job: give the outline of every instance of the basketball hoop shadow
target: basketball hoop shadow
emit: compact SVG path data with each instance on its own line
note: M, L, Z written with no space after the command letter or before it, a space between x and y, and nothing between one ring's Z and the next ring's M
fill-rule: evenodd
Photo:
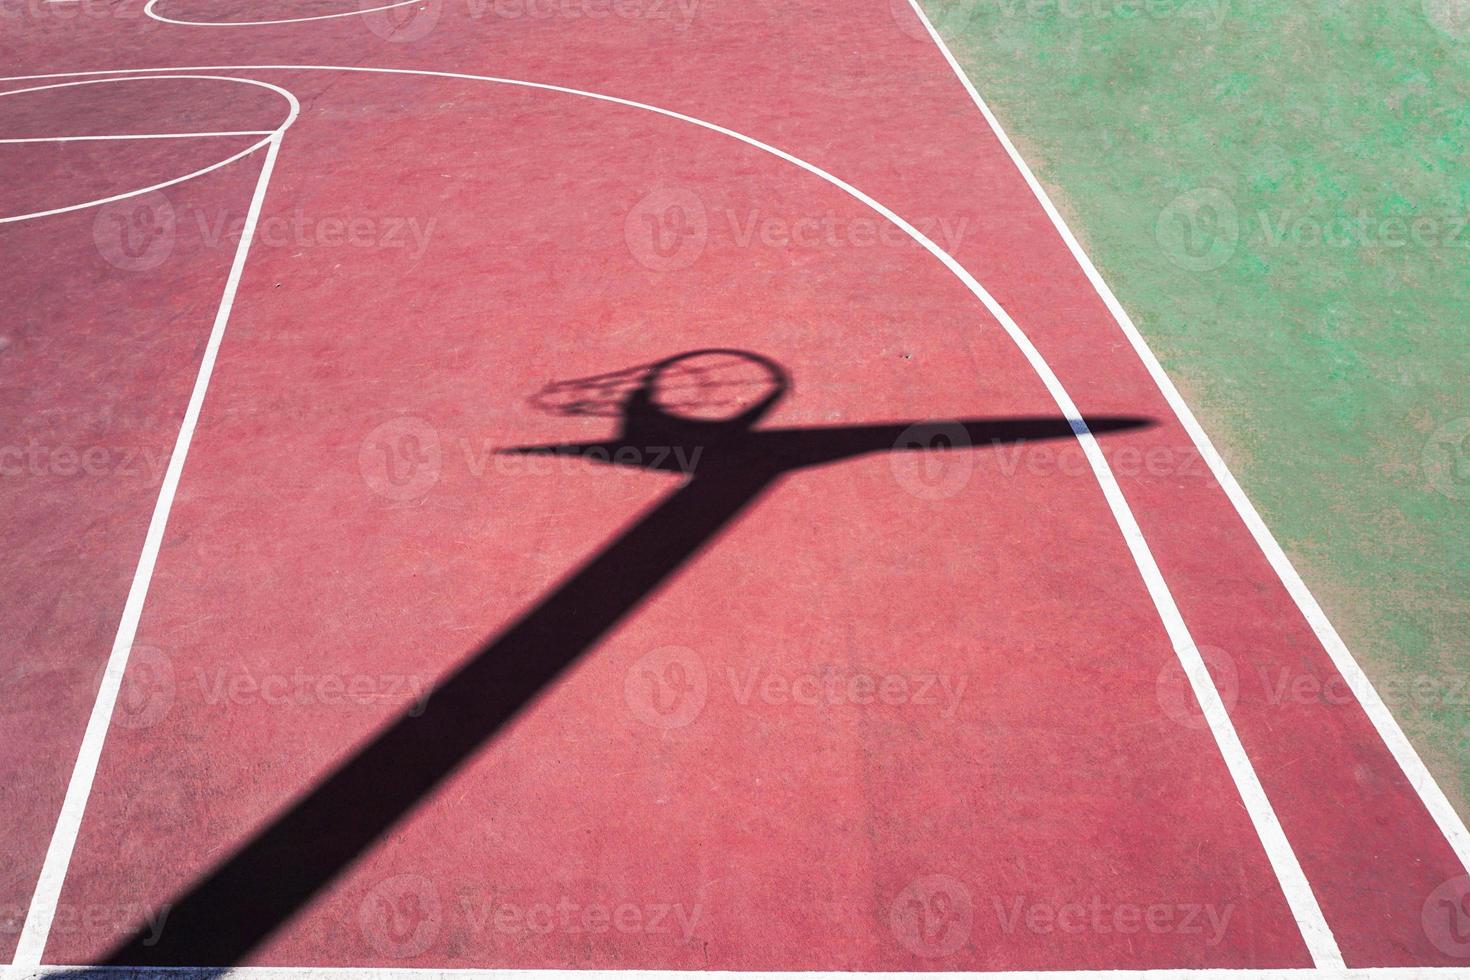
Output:
M521 618L481 647L434 689L421 713L404 714L175 901L160 936L139 930L103 961L108 966L233 967L312 899L547 688L550 683L680 570L742 512L788 473L876 452L965 448L1073 437L1073 425L1058 417L978 418L955 422L760 429L757 425L789 390L787 375L773 360L739 350L691 351L636 369L548 386L533 402L561 415L617 415L620 431L611 440L502 450L509 454L573 456L596 462L683 473L682 483L555 587ZM1140 417L1089 419L1094 434L1149 425Z

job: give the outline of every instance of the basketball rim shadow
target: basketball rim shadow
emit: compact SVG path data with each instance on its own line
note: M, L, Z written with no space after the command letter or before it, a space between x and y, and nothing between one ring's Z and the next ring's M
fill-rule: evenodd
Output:
M992 417L951 421L760 429L757 424L785 395L790 384L782 366L762 355L730 349L688 351L629 371L548 387L562 393L579 384L605 388L608 378L631 377L614 408L621 421L617 435L608 441L501 450L511 454L574 456L590 461L683 473L684 482L565 578L514 623L473 652L431 692L422 710L405 713L172 902L163 931L138 930L113 949L99 965L195 967L206 977L237 965L467 761L556 678L718 536L738 516L789 473L880 452L966 449L1074 437L1073 426L1062 417ZM724 418L677 415L660 395L661 384L710 360L760 375L758 395ZM1147 418L1116 416L1086 420L1092 433L1114 432L1152 425ZM555 411L571 415L604 414L576 401ZM649 446L682 450L649 460Z

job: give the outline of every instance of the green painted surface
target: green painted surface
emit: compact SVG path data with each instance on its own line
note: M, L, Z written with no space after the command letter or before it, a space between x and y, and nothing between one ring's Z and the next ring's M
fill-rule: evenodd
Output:
M924 0L927 11L1171 374L1461 814L1470 815L1470 224L1470 0L1293 0Z

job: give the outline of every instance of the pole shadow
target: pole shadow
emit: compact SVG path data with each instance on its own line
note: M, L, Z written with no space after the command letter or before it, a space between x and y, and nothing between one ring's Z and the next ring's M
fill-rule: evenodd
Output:
M463 765L563 672L668 581L760 497L791 472L880 452L966 449L1074 437L1073 425L1061 417L975 418L957 421L761 429L758 424L786 394L790 382L781 366L760 354L724 349L687 352L635 369L547 387L534 401L562 415L617 415L619 433L611 440L501 450L510 455L578 457L588 461L682 474L683 482L576 569L512 624L469 655L459 667L436 686L419 714L403 714L172 902L160 935L141 928L108 953L100 966L195 967L200 980L239 963ZM1092 433L1118 432L1152 424L1139 416L1088 419Z

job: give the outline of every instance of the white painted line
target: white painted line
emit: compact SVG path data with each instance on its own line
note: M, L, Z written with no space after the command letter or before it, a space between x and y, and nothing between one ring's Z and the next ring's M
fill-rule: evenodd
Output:
M590 969L586 970L454 968L279 967L182 968L68 966L0 967L0 980L59 980L66 975L91 980L320 980L917 980L971 980L990 977L999 980L1414 980L1466 977L1466 969L1458 967L1389 967L1330 970L1307 968L1220 968L1186 969L922 972L745 971L641 970Z
M16 966L36 966L43 955L130 654L173 501L251 245L282 138L279 132L271 136L228 277L186 411L162 482L114 642L60 812L27 913L13 961Z
M566 94L647 111L716 132L791 163L848 194L900 228L962 281L1002 326L1026 358L1070 424L1086 456L1168 636L1201 705L1202 710L1279 881L1308 948L1319 967L1337 968L1342 965L1340 953L1258 780L1204 664L1107 461L1059 379L1018 325L968 270L906 220L859 189L811 163L735 130L672 110L630 100L557 85L492 76L426 70L333 66L278 65L164 69L182 71L242 71L287 70L347 71L482 81ZM116 74L112 71L71 74Z
M257 142L222 160L179 177L107 197L40 211L0 217L0 224L42 218L106 204L163 189L206 174L223 167L252 153L277 137L293 124L300 111L299 103L291 93L280 87L259 80L200 74L188 74L152 75L144 74L53 84L0 92L2 98L43 91L90 85L155 80L170 80L182 78L223 81L257 86L277 93L287 101L288 111L282 123ZM103 73L71 73L88 75L97 74L115 75L120 73L107 72ZM0 81L18 81L22 79L0 79ZM59 74L44 77L66 77Z
M100 141L120 141L226 137L271 135L276 130L240 130L232 131L136 134L121 134L0 138L0 144L27 144L61 142Z
M337 13L291 18L249 21L192 21L169 18L156 12L156 7L160 0L148 0L143 11L145 15L157 21L174 25L187 26L220 27L244 27L298 23L356 16L426 2L426 0L399 0L381 6L350 10Z
M1330 977L1334 980L1411 980L1426 976L1454 976L1453 968L1416 969L1382 968L1330 972L1313 969L1247 969L1243 968L1056 971L899 972L622 970L594 969L585 970L456 968L294 967L170 968L141 967L47 966L35 967L0 967L2 980L50 980L67 976L95 980L321 980L917 980L968 980L991 977L1007 980L1313 980Z
M1470 831L1442 790L1305 583L1150 348L984 100L915 0L908 1L1031 189L1065 243L1114 318L1211 469L1215 477L1345 681L1464 867L1470 871Z

